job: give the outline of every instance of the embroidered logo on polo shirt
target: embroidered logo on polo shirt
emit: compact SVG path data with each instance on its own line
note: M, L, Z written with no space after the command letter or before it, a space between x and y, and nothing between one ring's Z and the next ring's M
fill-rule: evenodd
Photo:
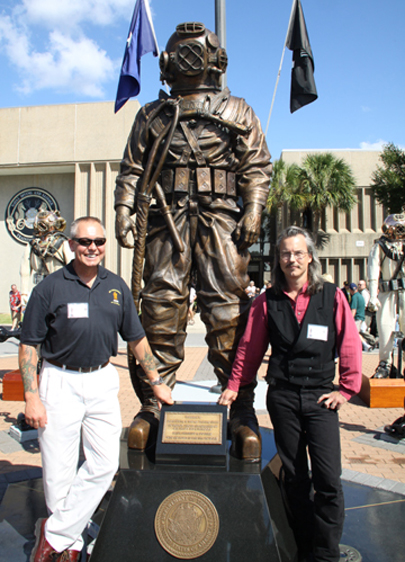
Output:
M113 299L110 304L114 304L120 306L120 301L119 303L118 295L121 295L121 293L119 290L115 289L111 289L108 293L112 294Z

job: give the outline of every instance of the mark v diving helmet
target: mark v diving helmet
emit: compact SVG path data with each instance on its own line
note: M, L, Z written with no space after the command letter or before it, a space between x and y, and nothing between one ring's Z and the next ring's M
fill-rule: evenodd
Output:
M61 216L59 211L41 211L36 214L33 227L35 237L39 237L49 232L54 231L58 231L62 232L66 226L66 220Z
M177 25L175 33L170 38L166 46L166 50L160 54L161 81L168 83L174 93L182 93L200 90L214 90L219 91L221 87L221 76L225 72L228 60L225 49L221 48L216 34L205 28L204 24L196 22L188 22Z
M392 240L405 240L405 213L399 214L392 214L387 217L384 222L382 226L382 231L386 237Z

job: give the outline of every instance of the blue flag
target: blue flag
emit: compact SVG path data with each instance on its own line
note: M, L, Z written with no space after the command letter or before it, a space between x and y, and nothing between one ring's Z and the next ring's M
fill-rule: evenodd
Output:
M148 0L137 0L134 10L129 32L120 75L115 105L115 114L127 102L129 98L137 96L140 91L140 60L142 56L149 52L153 52L154 56L158 56L159 52L149 7Z

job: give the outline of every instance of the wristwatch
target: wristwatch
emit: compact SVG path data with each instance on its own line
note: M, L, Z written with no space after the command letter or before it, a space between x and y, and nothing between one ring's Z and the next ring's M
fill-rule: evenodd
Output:
M162 377L160 375L158 378L152 381L149 381L149 383L151 386L155 386L159 385L164 384L164 381Z

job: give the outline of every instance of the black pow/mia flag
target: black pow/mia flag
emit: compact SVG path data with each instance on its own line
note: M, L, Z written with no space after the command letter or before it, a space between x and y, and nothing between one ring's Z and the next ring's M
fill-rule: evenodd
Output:
M316 100L318 96L314 79L314 60L309 40L303 12L300 0L297 0L294 7L289 29L287 34L286 47L293 51L293 64L291 78L290 111L292 113L304 106Z

